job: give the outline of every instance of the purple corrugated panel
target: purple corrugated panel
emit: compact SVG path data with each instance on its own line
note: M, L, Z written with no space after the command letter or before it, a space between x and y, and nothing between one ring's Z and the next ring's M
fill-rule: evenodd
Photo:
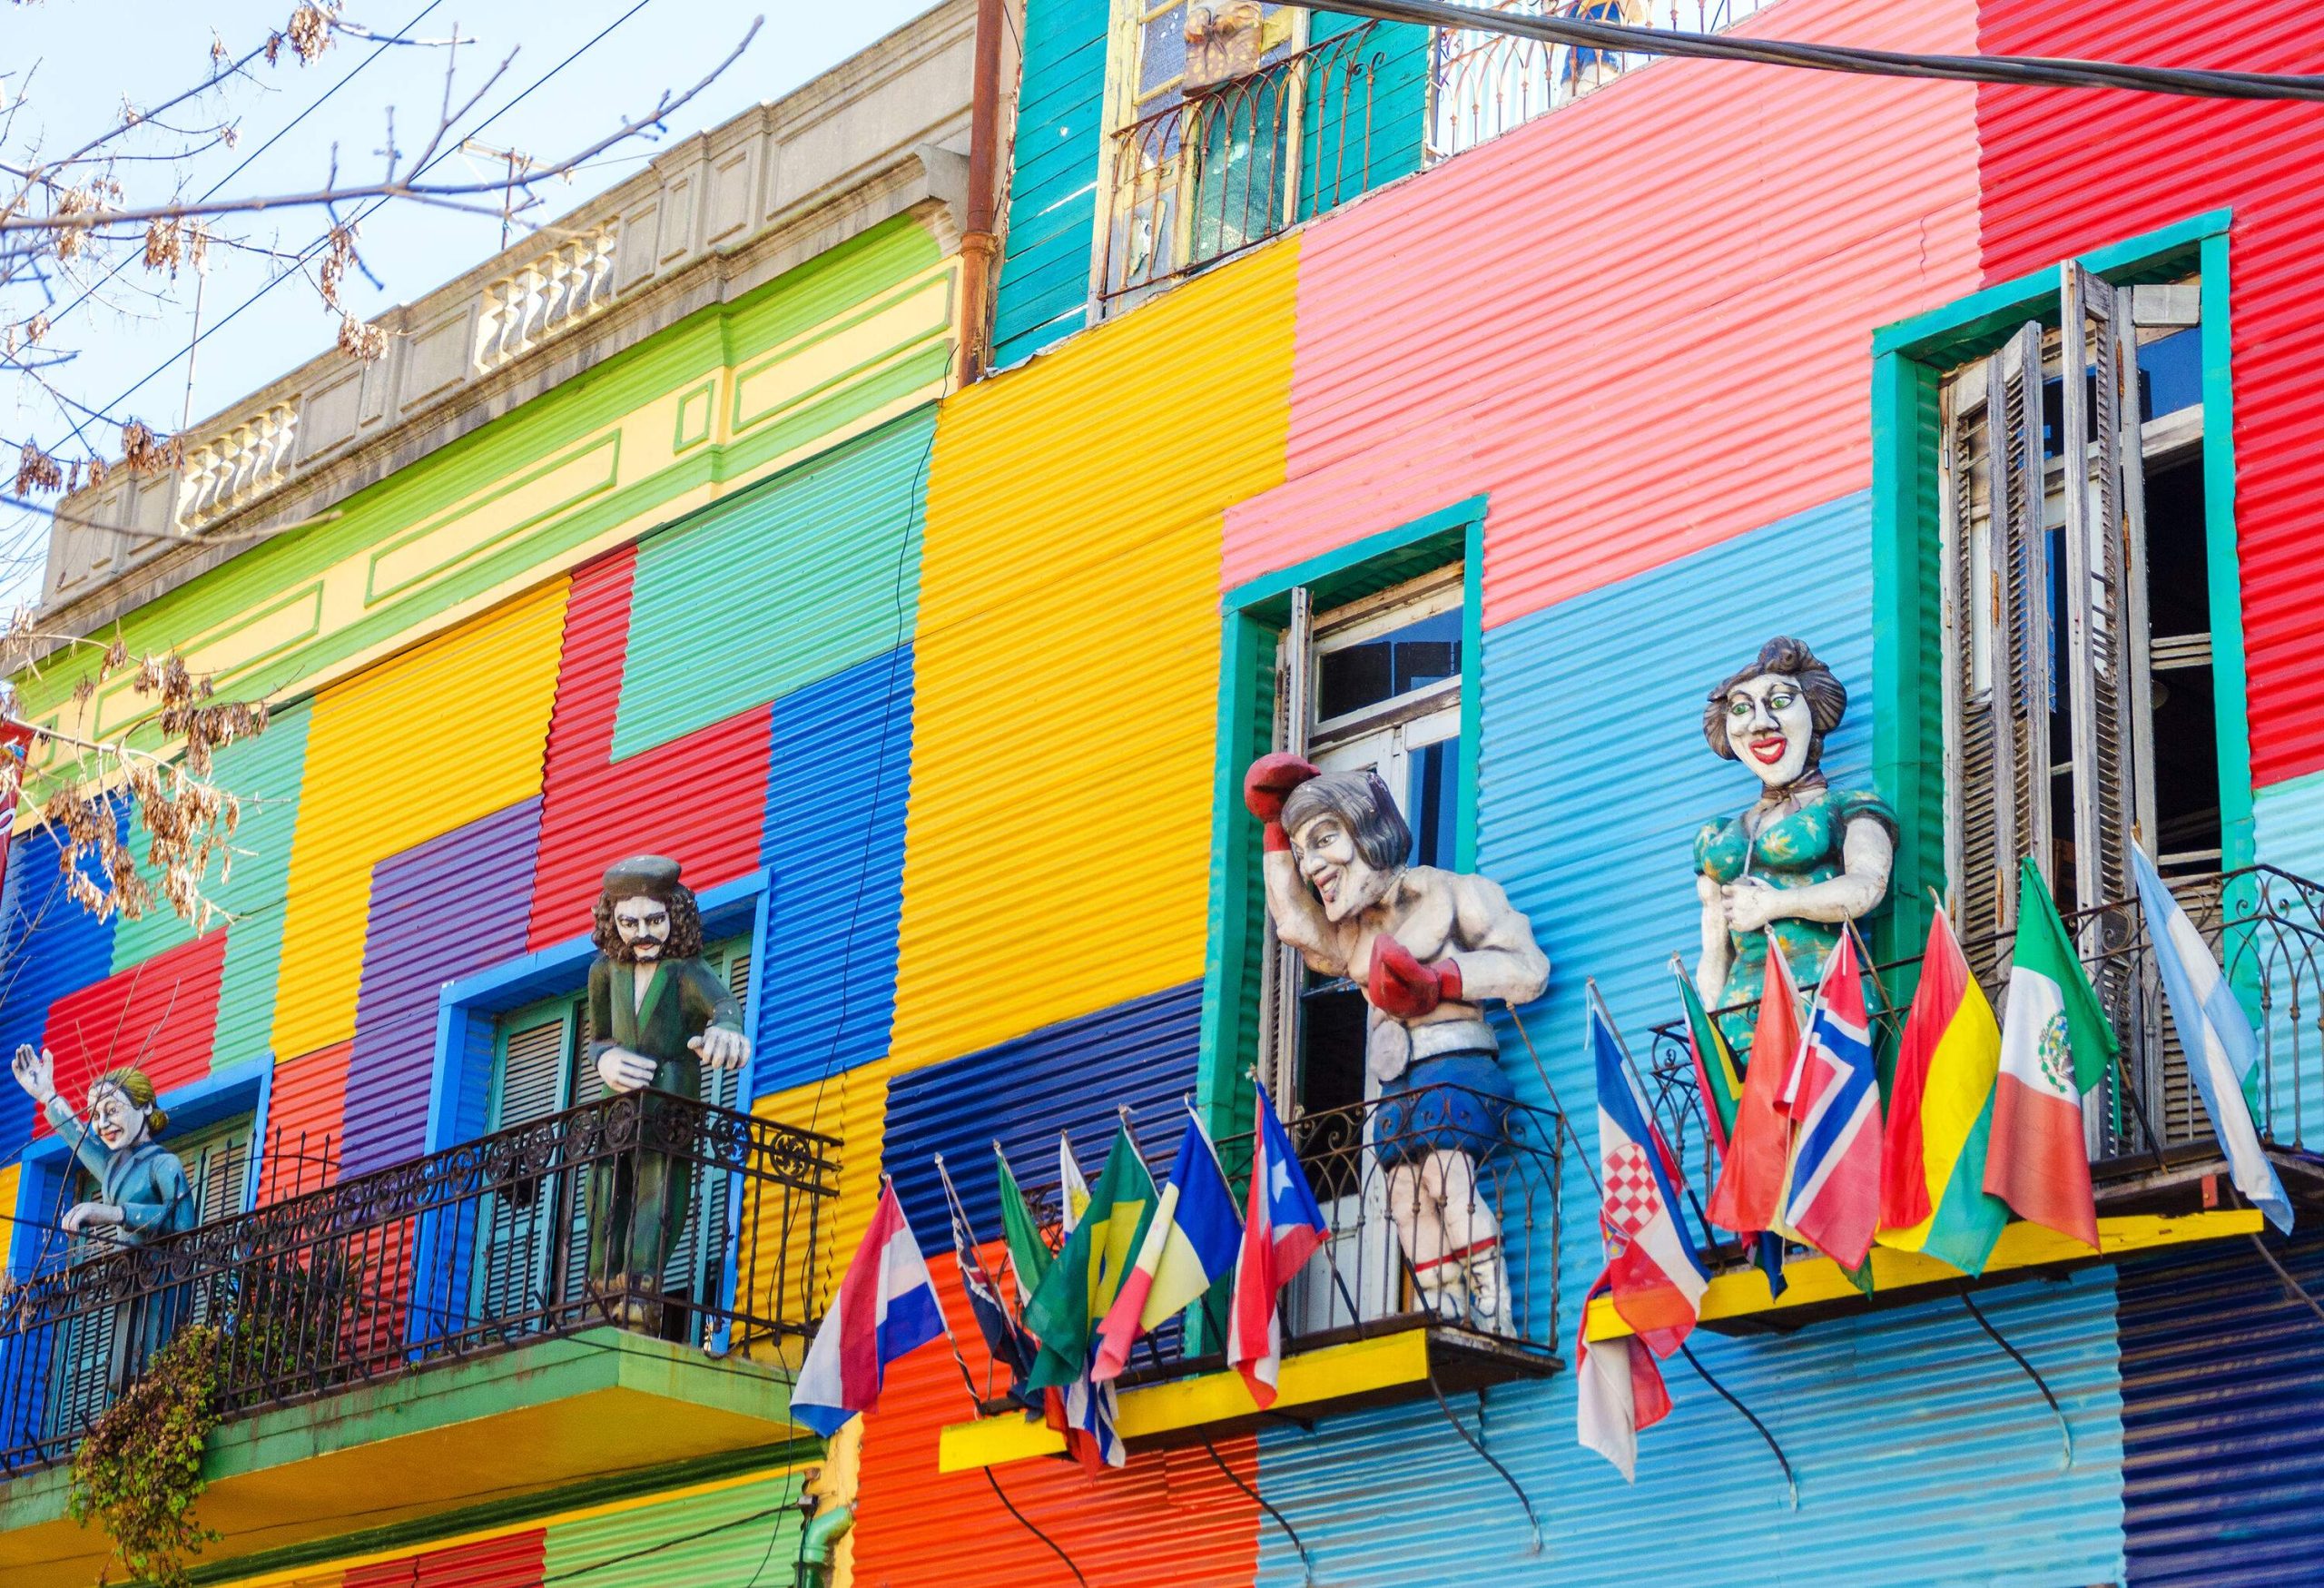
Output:
M507 807L379 863L374 872L353 1050L346 1089L342 1172L353 1175L399 1161L422 1151L428 1111L438 991L443 982L522 953L538 839L540 805L537 796Z

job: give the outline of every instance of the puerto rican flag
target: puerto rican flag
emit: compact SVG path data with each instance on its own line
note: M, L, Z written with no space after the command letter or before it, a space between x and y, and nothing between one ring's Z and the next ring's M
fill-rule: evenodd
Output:
M1678 1211L1679 1179L1674 1160L1632 1084L1615 1033L1602 1008L1593 996L1589 1015L1589 1041L1597 1080L1599 1139L1603 1193L1600 1221L1607 1256L1604 1278L1617 1311L1658 1357L1671 1355L1694 1326L1709 1275Z
M1861 1268L1870 1250L1879 1215L1883 1136L1873 1050L1853 932L1845 932L1825 964L1795 1065L1786 1088L1784 1107L1796 1125L1784 1220L1793 1231L1847 1269Z
M1229 1317L1227 1358L1243 1376L1256 1404L1264 1410L1276 1400L1281 1349L1278 1302L1282 1290L1327 1240L1330 1233L1311 1185L1262 1086L1256 1090L1256 1119L1246 1211Z
M949 1332L931 1276L891 1183L885 1184L875 1213L841 1284L837 1299L819 1327L792 1393L792 1419L827 1439L854 1415L876 1408L887 1365Z

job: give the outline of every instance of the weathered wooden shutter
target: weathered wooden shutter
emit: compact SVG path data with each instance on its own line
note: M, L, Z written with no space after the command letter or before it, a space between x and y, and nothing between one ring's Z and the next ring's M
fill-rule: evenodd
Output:
M487 1319L518 1317L541 1308L547 1302L548 1260L569 1174L521 1180L497 1189L484 1201L478 1279L479 1316ZM569 1021L562 1014L508 1032L505 1040L495 1113L495 1129L507 1130L556 1113L566 1100Z
M1297 950L1280 942L1270 913L1263 910L1263 962L1260 1001L1258 1073L1265 1081L1278 1112L1287 1119L1295 1113L1298 1095L1299 996L1304 981L1304 962ZM1313 714L1313 606L1311 590L1300 586L1290 592L1290 612L1276 667L1276 701L1272 748L1305 756Z

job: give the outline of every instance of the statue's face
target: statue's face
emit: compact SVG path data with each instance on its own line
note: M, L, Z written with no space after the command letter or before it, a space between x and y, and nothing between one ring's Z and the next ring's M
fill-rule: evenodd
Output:
M1746 681L1729 692L1726 714L1728 739L1738 758L1771 787L1793 784L1805 773L1814 734L1812 708L1797 681L1784 675L1768 674Z
M612 914L621 940L634 960L649 963L659 960L669 936L672 923L666 904L651 898L640 896L618 900Z
M135 1146L148 1135L148 1120L145 1112L137 1107L120 1086L111 1083L101 1083L93 1087L88 1096L88 1111L93 1131L108 1150L117 1152Z
M1290 837L1301 873L1315 890L1328 920L1337 923L1356 914L1383 897L1393 879L1373 868L1359 853L1353 833L1338 815L1324 812L1307 820Z

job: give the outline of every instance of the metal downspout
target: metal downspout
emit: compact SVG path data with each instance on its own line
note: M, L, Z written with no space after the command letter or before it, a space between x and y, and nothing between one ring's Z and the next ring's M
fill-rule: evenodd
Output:
M960 384L974 382L983 375L989 355L989 330L995 258L998 250L996 194L1000 150L1003 7L1008 0L978 0L972 75L971 128L965 221L960 244L962 266L961 341L956 371Z
M853 1504L844 1503L819 1511L805 1524L801 1539L801 1553L796 1570L796 1588L826 1588L832 1579L832 1554L838 1544L852 1529L855 1519Z

